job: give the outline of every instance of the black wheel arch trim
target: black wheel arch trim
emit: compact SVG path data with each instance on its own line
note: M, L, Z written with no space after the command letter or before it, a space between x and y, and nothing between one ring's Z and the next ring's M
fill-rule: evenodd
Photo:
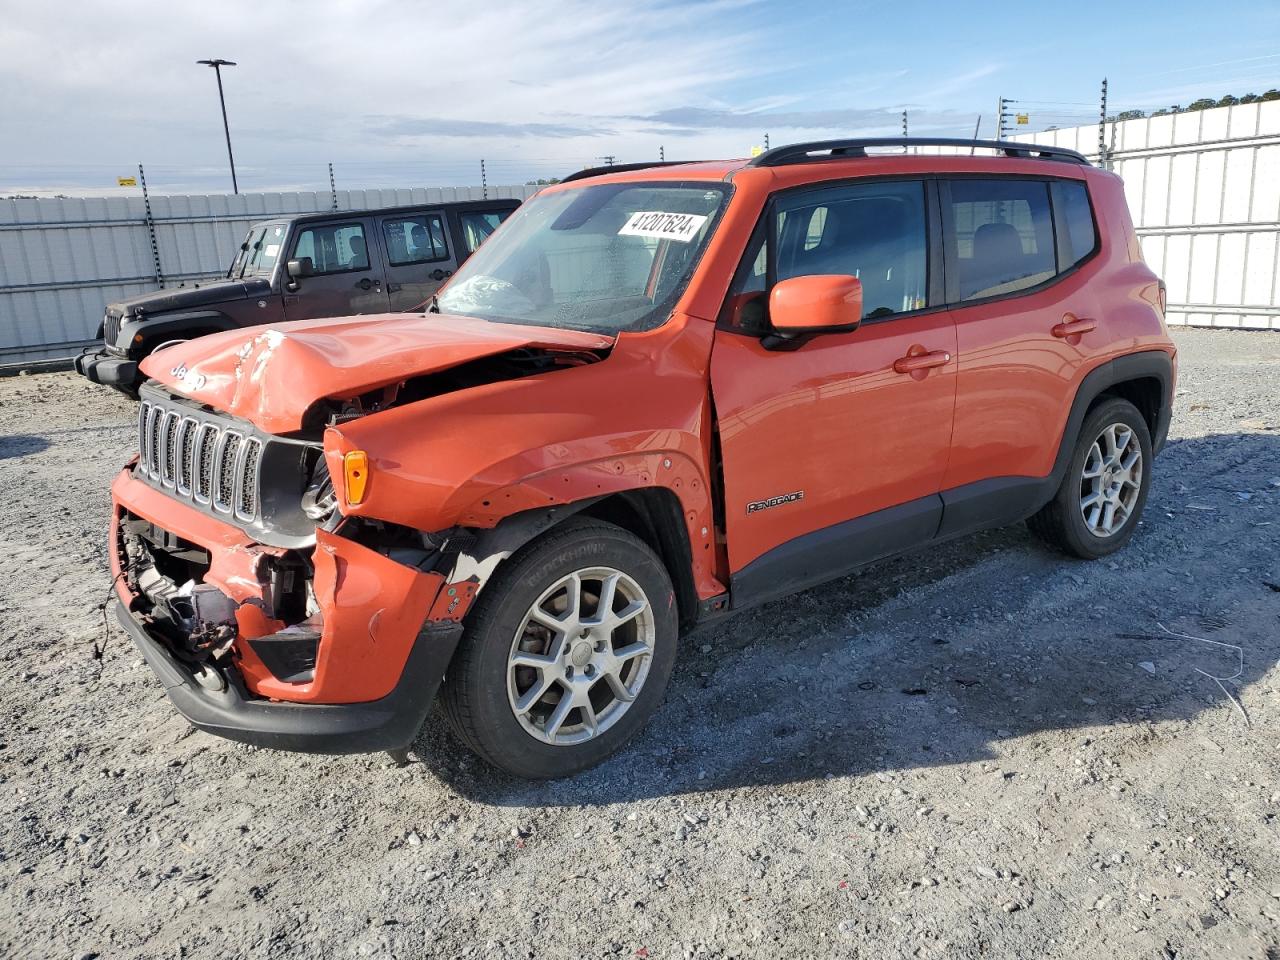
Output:
M214 310L201 310L176 313L166 313L154 315L145 314L129 318L123 325L119 339L130 343L137 334L145 336L143 344L148 352L161 336L165 340L188 338L171 336L171 334L200 330L206 332L212 330L220 332L242 326L220 311ZM135 352L130 346L130 356Z
M1155 421L1151 426L1152 452L1159 453L1167 438L1172 409L1173 361L1169 353L1162 350L1149 350L1117 357L1104 362L1089 372L1083 379L1077 391L1060 441L1058 453L1050 476L1054 481L1053 490L1060 484L1070 461L1076 438L1085 417L1096 399L1115 386L1138 380L1154 378L1161 383L1161 401L1155 412Z

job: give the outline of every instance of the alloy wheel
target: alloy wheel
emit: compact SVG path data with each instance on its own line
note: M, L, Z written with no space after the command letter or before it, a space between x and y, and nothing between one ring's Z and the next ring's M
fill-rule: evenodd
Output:
M1094 535L1101 538L1111 537L1123 529L1133 515L1142 488L1143 474L1143 458L1139 438L1133 429L1120 421L1105 427L1093 442L1086 456L1080 479L1080 509L1086 528Z
M508 660L507 679L508 698L513 714L527 732L543 742L556 746L580 744L601 735L621 718L636 699L648 676L656 637L655 621L649 600L633 578L613 568L599 567L574 571L556 582L528 609L513 640Z

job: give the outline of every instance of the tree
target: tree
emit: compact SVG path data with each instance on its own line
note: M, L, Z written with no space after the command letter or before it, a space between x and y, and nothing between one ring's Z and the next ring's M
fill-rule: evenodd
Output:
M1248 93L1239 98L1239 104L1248 104L1256 102L1260 102L1262 98L1257 95L1252 93Z
M1213 108L1217 105L1217 102L1211 98L1201 98L1191 103L1186 109L1189 111L1196 111Z
M1125 110L1107 119L1110 121L1122 121L1140 119L1146 116L1145 112L1141 110Z
M1219 100L1217 104L1218 107L1224 107L1237 105L1241 102L1237 97L1230 95L1226 95Z
M1261 97L1261 101L1269 101L1280 100L1280 90L1275 89L1273 88L1264 93Z

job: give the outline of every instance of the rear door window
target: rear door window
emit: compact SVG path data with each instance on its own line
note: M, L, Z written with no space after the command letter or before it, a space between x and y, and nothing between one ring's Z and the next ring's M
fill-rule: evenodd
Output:
M310 258L312 262L312 272L317 275L369 269L368 249L363 226L357 223L307 225L300 231L293 255L297 259Z
M389 217L383 220L383 232L387 247L390 265L397 266L448 259L448 254L443 217L438 214Z
M1010 294L1036 286L1052 278L1056 272L1056 257L1048 185L1046 181L1018 179L960 179L950 181L950 242L958 287L958 299L964 301Z

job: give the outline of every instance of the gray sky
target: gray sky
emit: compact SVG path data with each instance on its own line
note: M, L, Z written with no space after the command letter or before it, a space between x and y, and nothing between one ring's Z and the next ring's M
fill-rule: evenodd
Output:
M997 95L1045 99L1033 121L1066 125L1095 119L1098 80L1109 74L1120 107L1150 100L1265 89L1280 65L1277 6L1224 0L1212 19L1190 0L1161 3L1158 18L1142 6L1079 0L1071 18L1052 7L1021 2L974 7L912 0L873 4L818 0L560 0L552 5L495 0L308 0L221 0L215 3L0 0L0 191L61 186L96 195L143 160L153 189L171 192L224 191L229 185L213 72L194 61L217 56L239 62L223 75L242 189L327 189L327 161L335 162L340 187L478 183L480 157L486 158L491 184L557 176L612 153L622 161L656 158L661 145L669 159L744 156L770 132L773 144L838 135L900 133L900 110L909 109L913 132L969 136L979 112L988 136ZM1071 70L1044 69L1059 60Z

